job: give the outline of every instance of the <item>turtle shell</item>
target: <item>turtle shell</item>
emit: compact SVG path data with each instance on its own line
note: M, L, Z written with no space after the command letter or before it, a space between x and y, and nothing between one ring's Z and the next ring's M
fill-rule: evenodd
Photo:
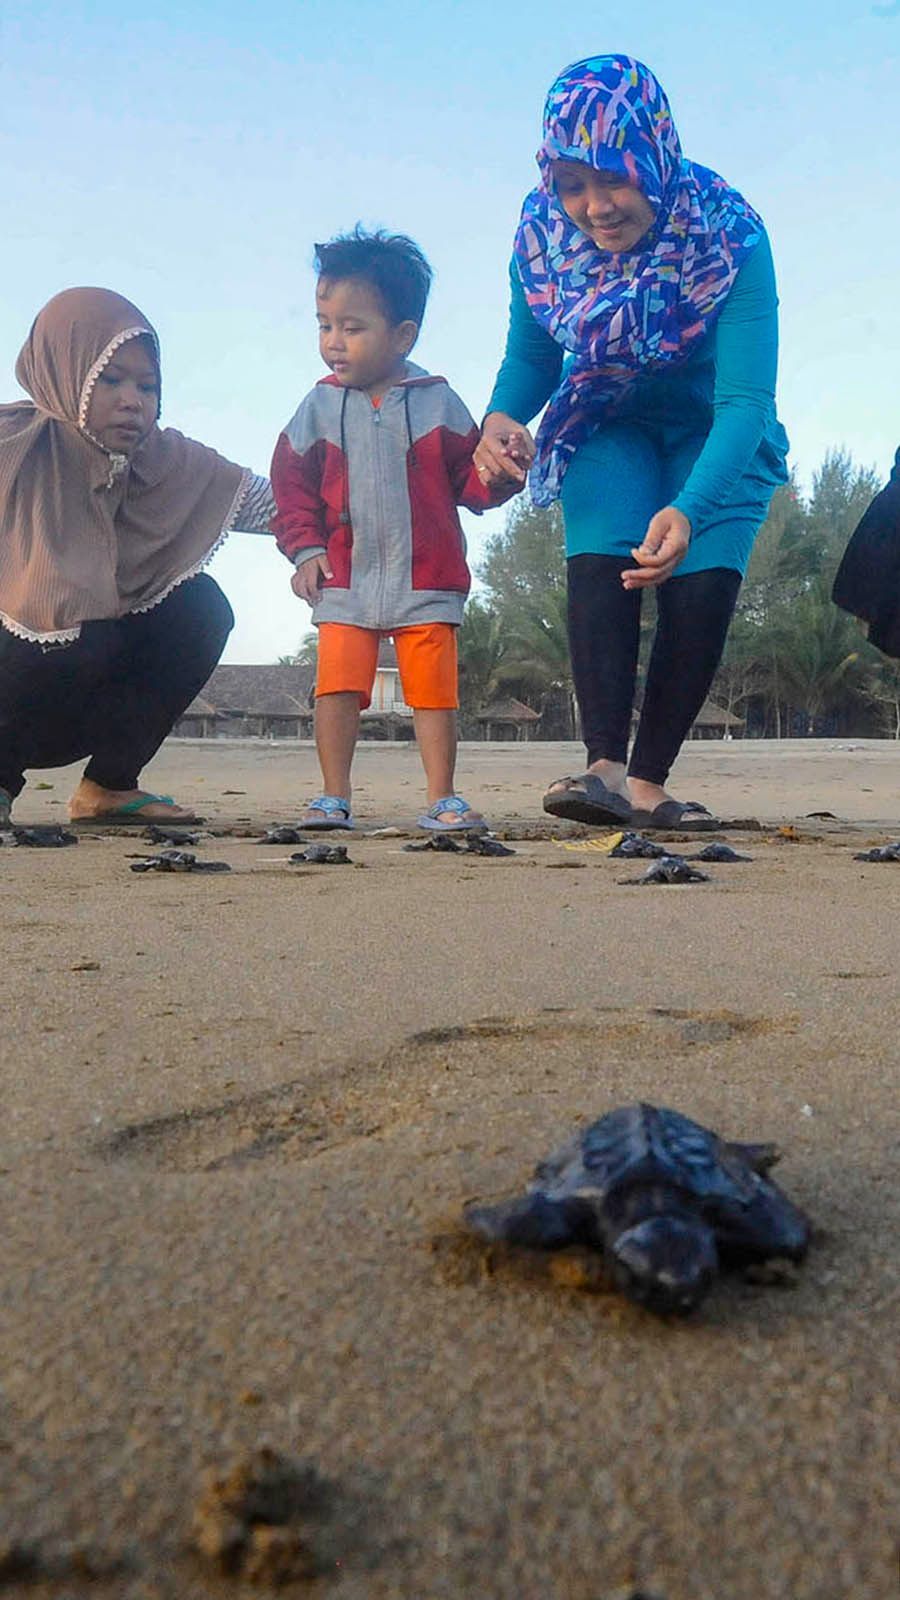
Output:
M760 1185L756 1171L739 1149L726 1143L711 1131L673 1110L640 1103L615 1109L589 1125L537 1166L529 1190L557 1200L576 1195L602 1203L613 1191L639 1184L660 1184L674 1187L701 1202L715 1200L744 1205L752 1201Z

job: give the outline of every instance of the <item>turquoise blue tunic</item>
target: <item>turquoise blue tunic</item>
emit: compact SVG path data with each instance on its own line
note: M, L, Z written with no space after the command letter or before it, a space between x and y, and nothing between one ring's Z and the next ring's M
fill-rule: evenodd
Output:
M716 322L682 364L639 376L612 418L600 425L574 456L563 481L562 498L567 556L595 553L626 557L641 543L652 515L664 506L673 503L692 523L691 547L674 576L721 566L745 572L754 540L776 487L786 481L787 436L776 415L774 398L778 344L776 276L766 234L738 272ZM487 410L502 411L526 425L541 411L562 377L565 352L531 314L514 261L509 329L504 357Z

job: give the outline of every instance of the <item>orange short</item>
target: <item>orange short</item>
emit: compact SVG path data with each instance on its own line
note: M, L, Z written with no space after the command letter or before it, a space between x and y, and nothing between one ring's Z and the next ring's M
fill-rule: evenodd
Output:
M438 622L399 628L388 633L347 624L322 622L318 628L316 696L352 691L359 694L361 709L369 708L376 675L379 644L382 638L392 637L396 649L400 680L406 704L415 709L456 709L458 705L457 630L452 624Z

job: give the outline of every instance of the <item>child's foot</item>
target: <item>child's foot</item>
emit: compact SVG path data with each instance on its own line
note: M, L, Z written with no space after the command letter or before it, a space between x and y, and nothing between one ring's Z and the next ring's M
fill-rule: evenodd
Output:
M419 826L432 832L447 832L486 831L488 825L483 815L474 810L464 798L458 795L449 795L439 799L431 805L427 811L417 819Z
M299 820L301 826L311 831L350 830L355 826L349 797L322 794L309 804Z
M191 823L197 820L194 813L177 805L167 797L159 796L137 789L126 791L112 791L83 778L68 804L71 821L118 819L139 822Z

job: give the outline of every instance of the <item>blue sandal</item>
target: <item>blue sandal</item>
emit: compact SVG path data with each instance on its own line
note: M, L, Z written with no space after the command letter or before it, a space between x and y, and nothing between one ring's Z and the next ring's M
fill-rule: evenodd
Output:
M420 828L437 833L470 832L488 832L488 825L483 819L473 822L467 822L462 820L465 815L471 812L472 808L464 798L454 794L440 799L431 806L426 813L417 817L417 824ZM441 814L447 812L454 814L458 820L449 822L441 820Z
M304 821L299 825L306 831L352 830L355 826L349 799L342 797L323 794L310 802L306 809L323 812L323 819L319 821Z

